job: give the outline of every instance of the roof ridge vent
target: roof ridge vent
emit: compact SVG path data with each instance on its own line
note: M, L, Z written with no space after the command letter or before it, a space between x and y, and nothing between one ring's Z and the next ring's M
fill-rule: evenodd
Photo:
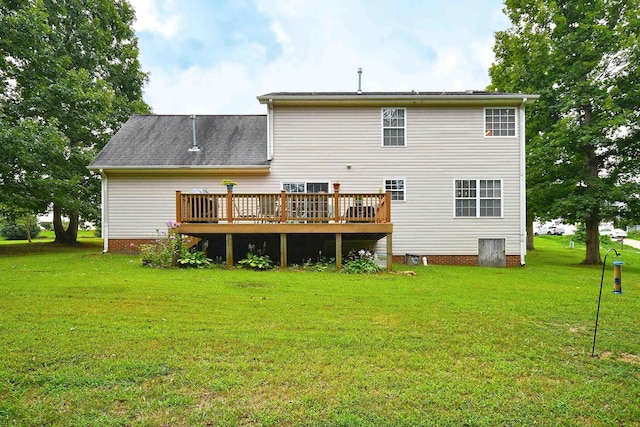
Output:
M192 126L192 145L190 149L187 151L192 152L196 152L200 151L200 150L197 144L196 131L196 115L192 114L190 117L191 118Z

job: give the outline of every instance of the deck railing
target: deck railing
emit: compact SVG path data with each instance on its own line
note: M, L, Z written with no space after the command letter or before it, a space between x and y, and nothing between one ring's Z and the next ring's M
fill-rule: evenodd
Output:
M176 221L182 223L238 223L242 222L265 223L375 223L390 223L390 192L382 193L288 193L284 192L269 194L252 193L248 194L236 194L229 190L226 194L194 193L184 193L176 191Z

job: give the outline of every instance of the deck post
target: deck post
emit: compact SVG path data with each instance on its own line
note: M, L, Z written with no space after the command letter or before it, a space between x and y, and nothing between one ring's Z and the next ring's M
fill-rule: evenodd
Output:
M233 258L233 234L227 232L226 237L226 265L230 267L233 266L234 261Z
M339 223L340 222L339 201L339 186L335 185L334 186L334 208L333 206L334 214L334 219L335 223Z
M233 191L228 189L226 199L227 220L228 223L233 223L233 203L232 199Z
M387 190L385 194L386 215L386 223L390 223L391 221L391 191Z
M387 261L386 265L387 269L387 272L391 272L392 270L393 255L392 244L392 233L387 233L386 236L386 243Z
M182 222L181 212L182 214L181 203L181 191L176 191L176 220L177 224Z
M281 190L280 203L281 208L280 211L281 215L280 222L282 223L286 223L286 217L287 219L286 210L286 192L285 190Z
M342 234L340 233L336 233L336 258L335 256L336 264L336 269L341 271L342 267Z
M281 233L280 236L280 267L283 269L287 267L287 234L285 233Z

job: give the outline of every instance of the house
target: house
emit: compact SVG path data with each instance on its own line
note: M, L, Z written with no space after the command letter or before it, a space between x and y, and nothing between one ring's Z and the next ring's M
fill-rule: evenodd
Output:
M358 247L370 247L389 259L416 261L426 257L429 263L512 266L526 263L524 108L539 96L479 91L457 92L386 92L270 93L256 98L266 109L266 115L246 116L133 116L128 120L88 167L103 176L103 233L106 251L124 251L150 240L166 228L167 220L181 221L180 231L207 241L209 254L235 259L246 253L246 244L266 242L282 265L321 253L330 256ZM224 178L238 182L230 193L220 184ZM340 190L333 190L333 183L340 183Z

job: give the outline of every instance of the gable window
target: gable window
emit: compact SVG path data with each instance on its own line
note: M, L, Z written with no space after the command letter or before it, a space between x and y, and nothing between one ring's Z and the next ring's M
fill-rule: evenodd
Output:
M405 184L405 179L385 179L385 190L391 191L391 200L406 201Z
M406 110L403 108L383 108L382 111L383 146L399 146L403 147L407 144L405 142L406 118Z
M454 193L455 205L455 217L502 217L502 180L456 180Z
M485 108L485 137L511 137L516 136L516 108Z

